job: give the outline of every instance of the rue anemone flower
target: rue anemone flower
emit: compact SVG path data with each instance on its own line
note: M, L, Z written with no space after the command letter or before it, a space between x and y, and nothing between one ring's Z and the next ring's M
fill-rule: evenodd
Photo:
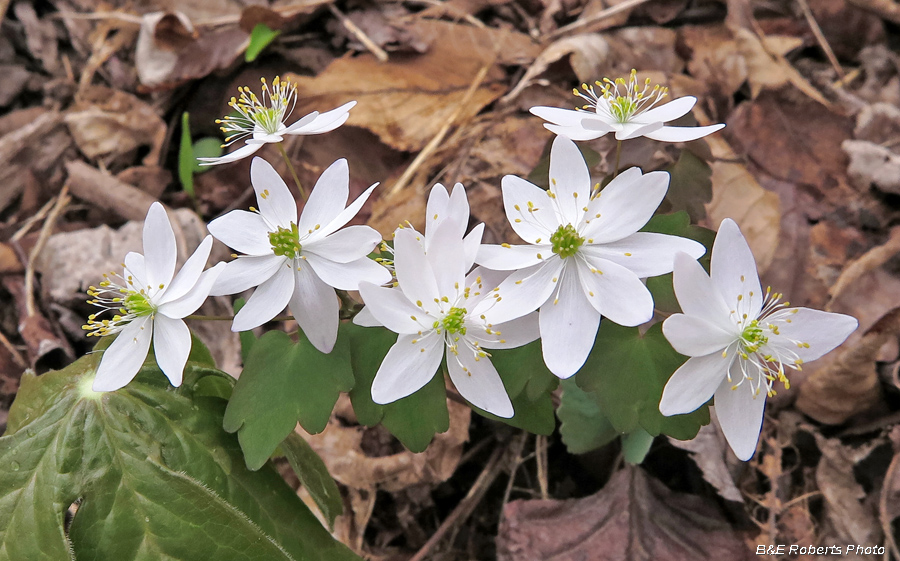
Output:
M690 357L672 376L665 386L659 407L662 414L668 416L694 411L714 396L715 409L726 440L739 459L748 461L756 450L767 397L775 394L776 382L789 389L788 371L800 371L804 363L817 359L841 344L858 326L857 320L850 316L805 308L791 308L788 302L780 302L781 294L761 290L755 260L747 243L734 221L725 218L720 227L713 247L709 276L688 254L676 255L674 273L674 290L683 313L671 315L663 324L663 333L677 352Z
M182 319L197 310L207 297L214 282L223 269L223 263L204 271L212 244L212 237L207 236L176 275L176 239L166 212L160 203L152 203L143 226L143 255L131 251L125 256L122 275L115 273L105 274L98 287L89 287L90 303L104 309L90 316L85 328L90 336L119 335L104 351L92 386L94 391L114 391L127 385L139 371L148 353L152 340L156 361L173 386L181 385L184 370L192 345L191 333Z
M290 125L286 125L284 121L293 111L297 98L297 87L292 82L275 77L270 87L263 77L260 97L245 86L239 88L240 97L232 97L229 104L238 115L229 115L217 120L226 136L223 148L244 139L245 145L230 153L217 158L198 158L199 165L205 166L222 164L240 160L253 154L265 144L282 142L285 135L314 135L331 131L342 125L349 117L349 110L356 105L356 101L351 101L335 109L322 113L312 112Z
M697 127L683 127L667 126L663 123L680 118L690 112L697 101L695 97L685 96L660 105L661 101L668 95L668 89L657 85L651 88L649 79L639 84L636 71L632 70L628 80L620 77L614 81L607 78L592 85L582 84L581 90L575 88L573 93L587 102L583 107L573 110L541 106L531 108L531 113L548 121L544 126L556 134L578 141L595 139L614 131L616 139L620 141L643 136L659 141L674 142L684 142L698 139L721 129L725 124Z
M643 174L639 168L627 169L593 197L588 168L579 150L571 140L558 136L552 144L550 159L550 190L546 191L516 176L505 176L502 181L502 194L507 217L514 231L527 243L523 245L481 245L476 262L491 270L515 271L500 284L494 312L498 323L538 308L544 361L549 369L560 378L568 378L580 369L591 351L602 315L623 326L636 326L651 319L654 308L652 296L640 279L672 272L674 253L682 251L697 259L705 253L705 248L696 241L666 234L638 232L652 216L667 192L670 174L660 171Z
M499 375L491 362L489 349L513 348L529 343L539 336L535 313L503 322L495 321L492 314L495 272L475 270L467 276L464 243L459 235L460 227L450 218L435 227L427 251L421 235L409 228L398 229L394 235L395 266L398 288L386 288L363 282L359 290L371 314L380 324L397 333L398 337L380 365L372 385L372 400L380 404L390 403L414 393L431 380L445 356L449 376L460 395L477 407L500 417L509 418L514 415L513 407Z
M208 227L214 237L243 254L227 264L211 291L212 295L235 294L253 287L258 287L235 317L232 326L233 332L250 330L270 320L287 306L312 344L323 353L330 353L336 340L339 323L339 301L334 289L356 290L361 280L381 285L391 280L390 272L367 256L382 239L380 234L371 227L358 225L343 228L358 212L378 184L373 185L348 206L349 188L349 169L346 159L339 159L321 174L298 220L297 205L286 184L270 164L258 157L251 163L251 181L257 197L258 209L236 210L212 221Z

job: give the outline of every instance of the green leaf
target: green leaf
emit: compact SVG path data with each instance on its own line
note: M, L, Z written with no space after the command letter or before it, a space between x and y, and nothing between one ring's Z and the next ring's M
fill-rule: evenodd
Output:
M636 328L622 327L607 320L602 322L592 351L585 365L576 375L577 384L585 390L595 392L599 399L600 410L606 415L613 426L619 433L630 433L641 427L653 436L663 433L682 440L693 439L701 426L709 423L709 411L706 405L691 414L665 417L657 410L663 389L671 374L687 359L674 350L662 334L661 323L655 324L643 334Z
M195 363L200 366L208 367L212 369L216 369L216 363L211 353L206 345L192 331L191 333L192 345L188 360L190 362Z
M271 43L274 39L280 35L281 31L272 29L262 23L258 23L252 30L249 44L245 53L245 62L252 62L257 58L263 49Z
M689 214L692 221L696 222L706 217L705 205L712 200L712 171L710 165L687 150L682 151L677 162L666 168L670 175L670 182L666 197L669 207L669 211L685 211Z
M341 326L349 336L353 350L352 360L355 384L349 395L355 412L360 423L367 426L373 426L380 422L412 452L423 452L436 434L449 430L449 413L447 407L444 377L437 375L421 389L407 397L386 405L375 404L371 398L371 385L386 354L397 339L397 335L384 328L378 327L365 328L351 324Z
M548 392L531 401L524 392L511 400L513 404L514 414L513 418L502 418L487 412L469 403L470 407L479 414L487 418L497 421L537 434L548 436L555 430L554 406Z
M221 156L224 150L221 138L209 137L203 137L193 143L192 149L194 157L193 164L193 173L194 175L206 172L210 170L212 166L201 166L198 158L217 158Z
M540 339L526 345L511 349L490 349L492 363L500 375L506 389L511 398L517 398L524 390L528 400L533 401L555 390L559 382L558 378L548 370L543 360Z
M642 463L651 447L654 437L640 427L634 431L622 436L622 450L625 461L631 464L636 465Z
M582 454L600 448L615 439L619 434L602 412L598 403L599 399L594 392L588 392L579 387L575 381L570 378L561 382L563 389L557 414L561 422L560 435L569 452L575 454Z
M185 192L193 199L195 197L193 177L194 169L197 161L194 155L189 122L189 115L187 111L182 114L182 125L178 169L179 179Z
M656 215L640 230L646 232L654 232L678 236L692 239L701 243L707 248L707 253L698 260L708 271L712 245L716 234L711 230L691 224L691 220L686 211L680 211L672 214ZM649 278L646 284L654 299L655 306L658 310L668 313L681 313L673 288L673 275L670 273L665 275Z
M329 527L333 529L334 522L337 516L341 514L343 509L343 503L339 489L329 473L325 464L319 456L301 436L293 432L281 443L281 448L298 478L313 499L328 522Z
M61 371L36 376L26 372L9 416L7 433L0 442L0 559L56 561L89 559L194 561L198 559L347 561L359 559L331 536L270 465L254 473L244 468L237 439L221 430L224 401L197 395L196 389L203 378L213 376L228 380L226 374L189 364L181 387L173 389L157 367L144 367L134 381L119 391L99 394L90 390L100 355L92 353ZM76 500L79 506L66 535L64 514Z
M294 429L298 421L307 432L314 434L324 430L340 392L350 390L354 383L347 337L339 337L332 352L328 354L320 353L301 333L299 342L295 344L285 332L271 330L258 339L252 346L225 413L224 427L227 432L237 432L249 469L257 469L263 465L276 448Z

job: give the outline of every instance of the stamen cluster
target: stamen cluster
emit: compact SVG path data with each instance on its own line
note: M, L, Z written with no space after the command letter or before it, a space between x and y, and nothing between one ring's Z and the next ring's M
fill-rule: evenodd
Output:
M140 288L135 288L134 279L130 274L125 278L114 272L103 275L104 280L99 283L99 287L91 285L86 293L93 298L86 301L103 309L99 312L89 315L87 324L82 326L83 330L88 331L87 336L100 337L117 333L123 329L125 325L137 317L152 316L157 310L147 293L152 287ZM115 314L110 318L97 319L107 311ZM114 280L120 278L125 284L120 284Z
M239 115L230 115L216 120L216 124L221 124L221 131L227 135L223 148L255 132L264 132L268 134L277 134L283 126L283 121L293 111L297 98L297 86L288 80L282 80L276 75L270 87L265 78L261 78L261 93L259 97L246 86L238 87L240 97L232 97L229 104Z
M637 72L633 69L627 81L621 77L614 80L605 77L602 81L595 81L594 85L601 88L598 94L593 85L582 84L582 91L574 88L573 93L587 101L588 105L582 106L582 110L591 110L597 113L607 113L616 121L620 123L627 123L633 116L648 110L659 103L668 93L668 88L657 85L651 87L651 79L646 79L641 87L637 78ZM601 103L601 98L606 103Z

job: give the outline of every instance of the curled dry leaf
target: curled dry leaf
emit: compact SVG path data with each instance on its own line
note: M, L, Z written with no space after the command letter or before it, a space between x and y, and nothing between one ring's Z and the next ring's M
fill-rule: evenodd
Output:
M497 561L549 559L556 561L644 561L664 559L668 561L694 561L698 559L725 559L740 561L754 558L742 538L713 506L698 496L674 493L658 481L648 476L638 467L629 466L615 474L599 493L582 499L513 501L506 505L497 540Z
M546 71L552 63L557 62L568 55L570 64L578 79L583 82L592 82L604 74L604 69L607 65L607 59L609 52L609 43L598 33L588 33L562 38L552 43L542 51L529 67L516 86L502 99L502 103L508 103L514 99L538 77Z
M738 50L732 33L722 24L703 26L684 26L679 31L681 42L691 51L686 65L691 75L708 86L711 90L719 93L725 97L731 97L746 81L748 72L746 60Z
M873 187L885 193L900 194L900 155L889 149L869 141L853 140L846 140L840 145L850 160L847 172L854 186L862 192L866 192L869 188Z
M829 290L831 302L838 300L848 288L853 287L863 275L879 268L900 252L900 225L891 229L889 239L883 244L871 249L857 259L846 265L841 274Z
M65 115L64 119L78 147L90 159L105 158L115 159L141 146L150 146L150 153L143 159L146 165L159 165L160 155L166 132L166 126L153 108L136 97L125 92L101 86L90 86L84 90L81 96Z
M691 458L697 465L703 474L704 479L714 487L720 496L730 501L743 502L743 497L737 487L728 464L729 459L735 459L720 429L713 410L711 411L713 419L711 423L702 427L695 438L688 441L681 441L668 437L669 442L673 445L688 452Z

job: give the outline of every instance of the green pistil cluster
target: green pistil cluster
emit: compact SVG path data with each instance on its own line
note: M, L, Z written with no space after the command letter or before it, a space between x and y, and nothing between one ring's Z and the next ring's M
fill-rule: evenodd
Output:
M123 304L128 313L137 316L144 316L149 315L155 312L156 308L143 293L132 291L123 298Z
M630 97L619 96L609 100L611 112L618 121L623 123L628 121L638 108L638 103Z
M557 254L562 258L566 258L575 255L584 242L584 238L579 236L573 225L569 224L565 226L560 226L556 232L552 234L550 239L552 246L552 251Z
M443 328L449 333L459 333L465 336L466 332L466 327L464 326L467 310L463 308L452 307L441 321Z
M746 326L742 332L741 337L744 342L744 349L748 352L756 352L760 346L766 344L768 341L768 337L764 333L763 329L759 325L758 320L753 320Z
M299 242L299 233L297 224L291 222L291 228L289 229L279 227L277 231L269 233L269 240L274 254L287 257L293 259L299 256L301 249L301 245Z
M282 116L278 110L274 108L256 108L251 114L252 119L262 128L267 132L271 134L276 133L281 121Z

